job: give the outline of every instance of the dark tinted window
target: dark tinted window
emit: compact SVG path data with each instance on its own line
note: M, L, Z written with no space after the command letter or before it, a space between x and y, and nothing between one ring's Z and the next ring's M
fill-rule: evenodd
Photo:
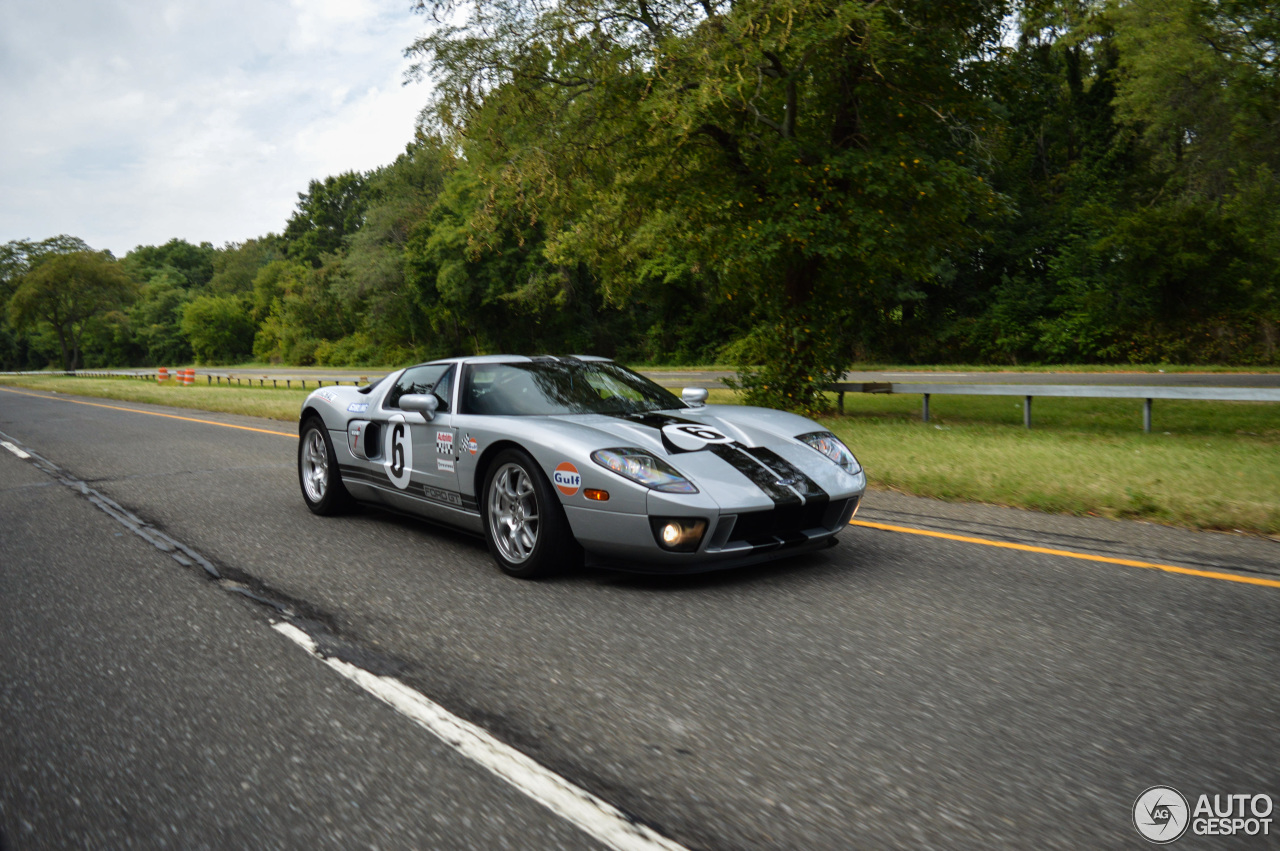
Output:
M524 363L469 364L465 367L460 413L522 416L595 413L624 414L684 408L684 403L671 393L648 379L614 363L582 361L537 361Z
M384 402L385 408L398 408L400 396L411 394L424 394L430 392L447 372L452 368L454 364L430 364L408 368L390 390ZM439 410L447 410L447 404L442 404ZM449 401L446 396L441 402Z

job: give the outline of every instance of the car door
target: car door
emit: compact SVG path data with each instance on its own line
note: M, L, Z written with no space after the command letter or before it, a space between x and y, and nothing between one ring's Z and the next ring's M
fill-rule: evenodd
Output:
M456 364L428 364L406 370L389 391L380 408L385 417L383 467L387 479L398 491L388 494L387 501L396 507L445 522L458 523L460 518L456 516L462 505L457 483L457 441L451 408ZM400 397L410 394L435 393L439 407L430 421L419 413L402 410L399 405Z

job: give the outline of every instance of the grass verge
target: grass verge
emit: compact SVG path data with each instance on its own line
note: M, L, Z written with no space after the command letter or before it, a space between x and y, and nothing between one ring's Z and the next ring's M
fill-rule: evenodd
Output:
M1021 398L933 396L930 423L920 422L920 396L847 394L845 416L823 418L823 423L847 442L865 466L873 485L953 501L975 501L1051 512L1149 520L1192 528L1236 530L1280 536L1280 405L1262 403L1155 401L1153 434L1141 432L1141 400L1036 398L1032 431L1022 429ZM160 386L148 381L52 377L0 377L0 385L293 421L308 391L265 388ZM712 389L709 402L728 405L738 400L734 391ZM0 404L13 404L10 394L0 394Z

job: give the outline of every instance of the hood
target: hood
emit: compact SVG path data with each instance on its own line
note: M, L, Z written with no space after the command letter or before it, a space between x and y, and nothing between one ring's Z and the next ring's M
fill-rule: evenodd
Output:
M825 502L829 494L848 492L863 487L859 478L851 477L811 448L794 439L798 435L823 429L820 425L797 415L768 409L734 406L709 407L626 416L586 415L558 418L576 427L579 436L599 448L633 446L669 458L673 466L724 505L726 498L741 504L745 486L767 505L805 504L815 499Z
M731 442L748 447L761 447L793 444L795 435L821 429L817 425L799 416L769 409L735 406L706 406L706 407L628 415L608 415L598 414L562 416L553 418L572 426L588 429L614 439L614 446L635 446L661 455L672 456L702 449L714 444Z

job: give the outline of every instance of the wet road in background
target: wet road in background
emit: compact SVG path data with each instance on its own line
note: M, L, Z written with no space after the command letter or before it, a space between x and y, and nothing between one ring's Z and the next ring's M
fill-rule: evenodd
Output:
M269 628L280 612L253 599L285 599L363 659L687 848L1142 848L1131 807L1144 788L1166 783L1186 794L1268 793L1280 801L1280 716L1274 677L1280 652L1280 544L1270 540L938 502L872 491L858 521L954 536L950 539L855 525L835 549L757 568L693 577L640 577L594 569L527 583L501 575L477 539L373 510L326 520L309 514L297 489L294 423L159 408L88 400L0 389L0 438L37 458L0 451L0 842L7 850L75 845L158 847L590 848L600 844L344 680ZM242 593L143 538L106 510L126 512L239 585ZM1072 559L1043 550L1065 550L1183 567L1219 578ZM1178 848L1274 847L1275 840L1185 836ZM1010 550L959 538L1019 544Z

